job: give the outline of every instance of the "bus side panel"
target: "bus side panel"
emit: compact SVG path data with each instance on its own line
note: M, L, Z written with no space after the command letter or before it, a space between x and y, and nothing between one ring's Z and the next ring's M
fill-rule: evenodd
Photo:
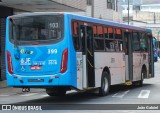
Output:
M147 53L143 53L142 56L143 54L142 59L142 66L145 65L147 70L147 74L146 78L150 78L149 69L149 54ZM139 79L140 79L140 78L139 77Z
M134 55L133 59L134 63L134 67L133 70L134 74L133 77L133 81L136 81L141 80L141 73L143 65L146 66L147 74L147 76L143 78L150 78L149 73L149 64L148 60L149 62L148 57L149 59L148 53L135 53L132 55Z
M64 15L65 21L64 20L65 24L64 22L65 27L64 32L65 30L64 34L66 41L67 39L68 51L68 69L70 72L71 73L67 76L63 76L63 74L60 76L64 79L60 79L59 84L64 85L62 84L66 82L67 79L68 81L68 85L72 84L72 86L77 87L77 78L76 74L77 76L76 61L76 53L74 49L72 38L71 29L71 16L66 14Z
M77 56L77 70L76 68L77 72L77 88L79 89L83 89L83 83L87 81L82 80L84 79L82 75L83 75L83 70L84 72L83 68L82 64L83 66L82 57L82 52L77 52L76 56L77 54L76 58Z
M95 52L95 73L96 87L100 87L101 83L101 78L102 72L105 67L109 67L111 79L111 85L124 83L125 81L125 54L123 53L115 53L109 52L103 53L99 52Z
M143 61L141 61L142 53L138 52L137 53L133 53L133 81L141 80L139 79L141 76L141 72L142 66L141 62Z
M147 70L147 77L146 78L148 78L149 77L148 53L140 53L140 54L137 54L138 56L137 59L134 60L134 63L135 61L138 62L136 67L139 67L140 68L134 69L135 72L134 73L136 76L132 76L135 77L134 81L138 81L138 80L141 80L141 71L142 71L142 67L143 67L143 65L146 66L146 70ZM134 54L135 55L135 54ZM139 62L138 61L139 61Z
M6 25L6 45L5 50L12 50L8 52L11 52L9 53L13 52L12 49L8 49L10 48L14 48L13 44L10 43L9 38L9 18L7 18ZM6 65L6 75L7 81L7 85L10 86L14 85L13 77L8 71L7 57L7 53L5 51L5 59L6 63L5 61ZM12 55L11 58L13 57ZM13 63L13 62L12 61L12 63Z

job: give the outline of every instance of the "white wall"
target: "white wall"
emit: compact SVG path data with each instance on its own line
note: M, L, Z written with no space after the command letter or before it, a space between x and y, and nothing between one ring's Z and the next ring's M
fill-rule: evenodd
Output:
M119 11L117 12L111 9L107 9L107 0L94 0L94 17L99 18L110 20L117 21L117 22L121 22L122 20L122 16L121 11ZM120 6L121 5L117 6L120 7Z
M63 4L76 8L80 9L81 10L86 10L86 0L51 0L62 4Z
M122 22L122 13L121 8L117 8L119 9L118 12L111 9L107 9L107 1L105 0L94 0L94 16L95 18L99 18L103 19L108 20L119 22ZM71 12L74 13L85 16L90 16L91 18L92 14L92 6L90 6L86 5L86 10L83 12L84 11L80 12ZM120 3L118 7L122 7L120 5Z

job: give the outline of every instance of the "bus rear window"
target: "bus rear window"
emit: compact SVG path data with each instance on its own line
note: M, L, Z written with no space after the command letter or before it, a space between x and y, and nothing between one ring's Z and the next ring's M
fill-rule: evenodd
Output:
M52 41L61 39L63 36L62 37L63 31L63 21L62 16L53 15L51 16L45 15L47 16L34 16L18 17L14 19L11 21L12 25L12 32L13 36L9 36L13 39L17 39L17 41L31 41L48 40L52 40Z

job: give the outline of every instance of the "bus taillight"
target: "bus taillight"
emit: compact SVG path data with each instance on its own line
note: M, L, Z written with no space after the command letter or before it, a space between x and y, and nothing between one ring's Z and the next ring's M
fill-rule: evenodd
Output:
M7 51L7 60L8 66L8 70L10 74L13 74L13 70L12 63L11 55L9 51Z
M63 51L63 52L61 64L61 73L63 73L67 70L68 56L68 48Z

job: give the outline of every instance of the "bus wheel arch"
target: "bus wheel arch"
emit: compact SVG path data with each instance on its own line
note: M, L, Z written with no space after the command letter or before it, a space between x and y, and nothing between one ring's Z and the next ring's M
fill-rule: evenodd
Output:
M101 85L99 89L99 95L101 96L105 96L109 93L111 82L110 72L108 67L105 67L103 70L101 78Z

